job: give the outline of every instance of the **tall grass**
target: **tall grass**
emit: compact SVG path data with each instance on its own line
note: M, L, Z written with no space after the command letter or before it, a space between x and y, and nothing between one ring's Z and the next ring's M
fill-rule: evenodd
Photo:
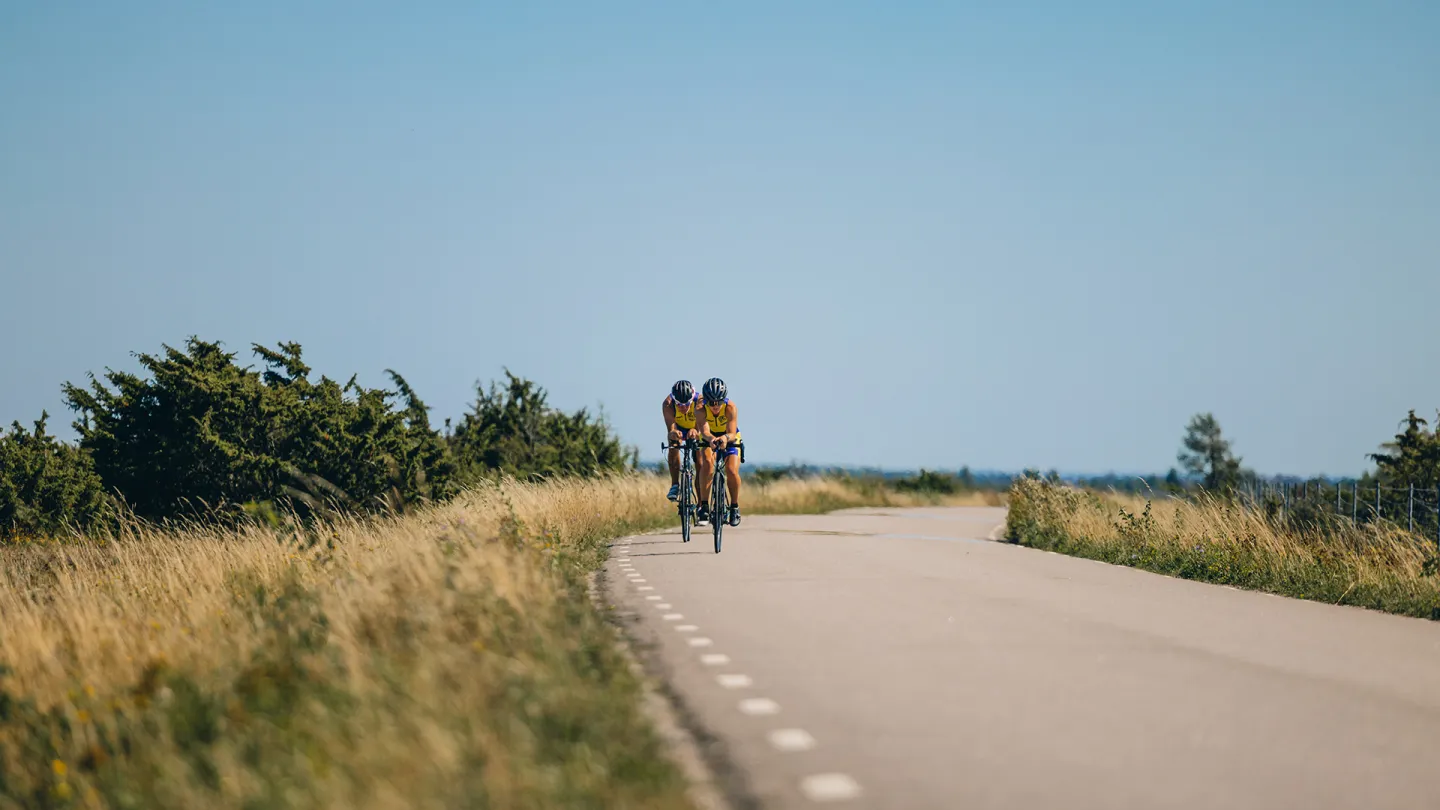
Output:
M616 636L585 597L585 575L601 562L609 539L674 521L662 478L634 474L589 481L486 485L411 515L233 528L199 525L163 528L136 523L117 534L0 549L0 807L173 808L676 808L688 806L684 781L639 711L640 687L615 648ZM834 481L810 480L747 487L742 503L749 513L934 502Z
M1440 584L1433 545L1389 523L1355 525L1343 518L1300 525L1204 496L1198 501L1169 500L1153 501L1129 496L1105 495L1020 478L1010 492L1007 535L1012 541L1044 549L1194 579L1326 602L1360 606L1407 615L1440 619Z

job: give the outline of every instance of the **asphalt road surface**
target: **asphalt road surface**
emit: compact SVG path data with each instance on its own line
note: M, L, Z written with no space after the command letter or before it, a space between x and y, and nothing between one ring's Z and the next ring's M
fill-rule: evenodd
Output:
M1191 582L986 540L1004 520L1003 508L849 510L824 516L753 516L724 533L723 553L716 555L708 528L683 545L678 530L617 541L601 578L602 591L631 635L641 660L673 692L685 721L736 807L999 808L1440 808L1440 624Z

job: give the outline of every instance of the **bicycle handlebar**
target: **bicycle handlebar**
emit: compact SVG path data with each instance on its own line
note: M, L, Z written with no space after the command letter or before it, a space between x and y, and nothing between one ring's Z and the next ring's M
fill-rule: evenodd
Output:
M710 446L701 439L697 439L685 438L682 443L678 444L667 442L661 445L662 450L678 449L691 450ZM741 439L727 445L727 447L737 447L740 451L740 458L742 464L745 460L745 449L744 440Z

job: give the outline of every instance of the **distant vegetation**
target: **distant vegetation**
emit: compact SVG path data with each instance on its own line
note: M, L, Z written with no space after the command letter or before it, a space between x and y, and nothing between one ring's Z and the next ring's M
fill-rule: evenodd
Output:
M954 473L921 468L917 473L879 470L874 468L856 468L790 464L786 465L756 465L746 472L747 480L762 484L784 479L834 478L890 489L897 492L943 495L977 492L1005 492L1015 478L1014 474L997 472L973 473L967 465Z
M1177 458L1187 474L1182 477L1173 469L1153 490L1180 497L1203 496L1228 502L1237 502L1259 509L1301 531L1343 518L1359 524L1389 521L1421 536L1436 538L1440 488L1440 418L1434 429L1411 409L1392 438L1364 457L1376 467L1358 476L1333 478L1282 476L1264 477L1244 467L1212 414L1197 414L1187 426ZM1151 490L1148 482L1144 489L1126 488L1133 493Z
M1437 515L1440 499L1440 433L1411 410L1393 439L1368 456L1377 469L1347 480L1263 478L1244 468L1212 414L1198 414L1187 426L1177 458L1187 475L1172 469L1153 491L1145 481L1143 491L1095 486L1094 479L1066 483L1027 474L1010 489L1007 534L1016 543L1182 577L1440 620L1440 559Z
M1125 494L1093 492L1031 479L1019 479L1010 492L1006 535L1015 543L1176 576L1340 604L1348 604L1440 620L1440 586L1433 547L1391 521L1356 523L1344 518L1303 526L1256 509L1243 509L1202 492L1189 499L1148 500Z
M1175 467L1163 474L1072 476L1063 479L1068 484L1088 490L1152 497L1194 498L1200 496L1251 506L1301 528L1343 517L1359 524L1388 520L1427 538L1435 538L1440 531L1437 520L1440 492L1440 413L1434 426L1411 409L1401 421L1397 432L1374 452L1357 459L1374 463L1375 468L1356 476L1262 475L1245 466L1212 413L1196 414L1185 427ZM1062 477L1053 471L1043 476L1032 468L1021 477L1060 482Z
M92 528L128 513L153 521L202 515L210 519L293 510L398 511L449 498L464 485L503 474L531 481L558 475L582 476L634 468L639 453L623 446L604 419L582 409L568 414L549 406L544 389L507 371L505 385L478 386L476 403L453 430L438 431L430 422L429 409L399 373L387 371L394 389L366 388L352 377L343 384L327 376L314 377L297 343L251 347L262 368L243 366L219 344L191 338L182 350L166 346L160 354L138 354L144 375L110 371L84 385L64 384L67 403L77 414L78 444L61 442L46 432L46 414L30 430L16 424L0 438L0 539L10 540Z

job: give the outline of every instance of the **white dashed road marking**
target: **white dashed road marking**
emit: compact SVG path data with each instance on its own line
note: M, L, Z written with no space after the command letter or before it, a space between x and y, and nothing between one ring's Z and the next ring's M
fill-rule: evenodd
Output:
M816 774L803 778L799 789L809 800L817 803L843 801L860 796L860 785L847 774L837 772ZM817 745L815 740L806 730L795 728L784 728L771 731L766 735L771 747L780 752L798 752L811 750ZM780 705L770 698L754 697L740 700L736 707L743 714L750 716L772 716L779 713ZM716 676L717 683L724 689L742 689L751 687L754 683L750 676L737 673L724 673ZM641 593L655 590L635 570L628 557L619 559L621 569ZM722 666L730 663L729 655L710 653L699 656L704 666ZM674 606L662 602L663 596L651 594L645 597L657 610L668 611ZM693 648L711 647L714 640L704 637L689 637L686 642ZM692 633L699 629L697 625L691 624L674 625L677 632ZM661 618L667 622L681 621L685 617L679 613L665 613ZM1005 529L1003 524L990 533L990 540L997 540L996 533ZM628 552L628 546L624 546L621 552Z
M752 716L765 716L777 714L780 706L774 701L768 698L748 698L739 702L738 707L742 713Z
M807 732L802 729L778 729L769 733L768 738L772 746L779 751L788 752L796 752L813 749L816 743L813 737Z
M840 801L854 798L860 794L860 788L854 779L843 773L828 773L809 776L802 780L800 789L811 800L817 802Z

